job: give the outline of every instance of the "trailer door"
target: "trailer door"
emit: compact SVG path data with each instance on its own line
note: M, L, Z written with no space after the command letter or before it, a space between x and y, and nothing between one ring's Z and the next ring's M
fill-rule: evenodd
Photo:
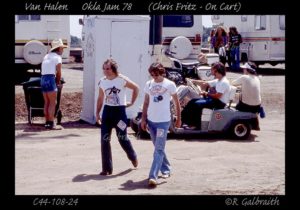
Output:
M149 63L147 56L148 51L149 33L149 25L136 21L129 21L117 22L113 21L112 24L111 40L110 47L111 55L118 63L119 69L121 74L127 76L141 88L143 88L145 84L149 77L148 76L149 74L147 70L148 66L145 69L144 62ZM126 110L128 118L131 118L138 110L138 105L142 104L143 94L139 94L135 105L131 107ZM128 90L127 95L127 100L130 100L132 92Z

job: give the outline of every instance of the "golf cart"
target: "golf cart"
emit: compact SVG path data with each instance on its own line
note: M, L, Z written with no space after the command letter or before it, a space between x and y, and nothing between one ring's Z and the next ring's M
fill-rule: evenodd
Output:
M176 134L190 134L213 133L223 133L229 135L235 139L248 139L252 129L253 130L260 130L259 126L258 115L254 113L248 112L242 112L237 110L232 106L232 102L234 101L237 89L237 88L231 85L230 96L230 101L224 109L203 109L201 120L201 129L197 130L193 130L182 128L184 127L178 128L174 127L176 117L175 108L171 101L171 114L172 122L169 129L170 132ZM139 112L136 117L131 120L130 124L132 129L136 132L139 137L144 138L148 136L147 131L141 130L141 120L142 112ZM187 85L191 88L198 93L200 93L201 89L200 87L193 84L191 80L187 79ZM184 105L184 101L186 97L189 97L187 93L182 92L178 94L181 106Z

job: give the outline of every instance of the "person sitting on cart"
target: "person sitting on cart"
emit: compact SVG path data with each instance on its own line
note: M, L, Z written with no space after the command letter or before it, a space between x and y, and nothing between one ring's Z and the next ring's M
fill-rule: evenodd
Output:
M229 81L226 77L226 70L224 64L217 62L212 65L213 72L217 80L207 82L207 84L210 88L210 92L202 91L203 98L197 98L190 100L186 106L182 111L182 122L187 125L188 125L190 129L201 129L201 117L203 108L220 109L224 108L229 101L230 87Z
M248 62L241 66L245 74L236 79L230 83L234 86L241 86L241 93L239 101L236 107L237 110L247 112L259 113L261 108L261 101L262 103L261 96L260 81L257 75L256 71L257 67L254 63L250 62Z
M45 124L45 128L50 129L57 129L54 123L54 119L56 103L58 87L60 84L61 79L62 57L63 51L67 46L63 44L61 39L52 40L50 52L44 57L41 67L41 89L43 94L44 102L44 108Z

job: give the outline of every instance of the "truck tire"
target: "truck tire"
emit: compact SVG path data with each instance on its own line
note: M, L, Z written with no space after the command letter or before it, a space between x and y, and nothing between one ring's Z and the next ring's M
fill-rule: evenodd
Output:
M24 59L30 64L35 65L42 63L44 57L47 53L47 47L41 42L37 40L31 40L25 44L23 52Z
M191 53L193 48L192 45L191 41L186 37L182 36L177 36L171 41L170 46L170 51L173 57L174 57L178 59L184 59L188 57Z
M242 121L235 121L231 127L230 132L233 137L234 138L239 140L243 140L248 139L249 136L251 131L251 127L249 123Z

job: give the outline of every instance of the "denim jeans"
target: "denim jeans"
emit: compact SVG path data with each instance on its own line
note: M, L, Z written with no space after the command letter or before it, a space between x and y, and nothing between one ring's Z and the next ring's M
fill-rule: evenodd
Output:
M182 120L183 123L188 125L191 126L195 126L200 129L201 127L201 121L202 111L204 108L215 109L220 109L224 108L226 104L217 99L214 99L210 97L206 97L208 98L199 98L191 99L181 112Z
M136 160L137 156L134 150L130 141L127 136L127 118L125 110L125 106L109 106L105 105L102 115L101 136L101 143L102 165L102 171L107 172L112 172L113 168L112 160L111 147L110 142L112 129L115 127L118 140L122 148L126 153L128 158L132 161Z
M57 89L55 78L55 75L53 74L54 75L50 74L46 74L48 75L42 75L41 78L41 89L43 93L49 92L53 92L58 90Z
M153 122L149 120L148 121L148 125L152 142L153 142L155 149L154 148L153 160L149 175L150 180L151 179L157 179L159 171L164 174L169 174L171 168L165 152L165 147L166 143L167 135L170 125L170 121L166 122Z
M240 47L232 47L231 50L231 66L229 66L233 69L232 70L238 71L240 68Z

